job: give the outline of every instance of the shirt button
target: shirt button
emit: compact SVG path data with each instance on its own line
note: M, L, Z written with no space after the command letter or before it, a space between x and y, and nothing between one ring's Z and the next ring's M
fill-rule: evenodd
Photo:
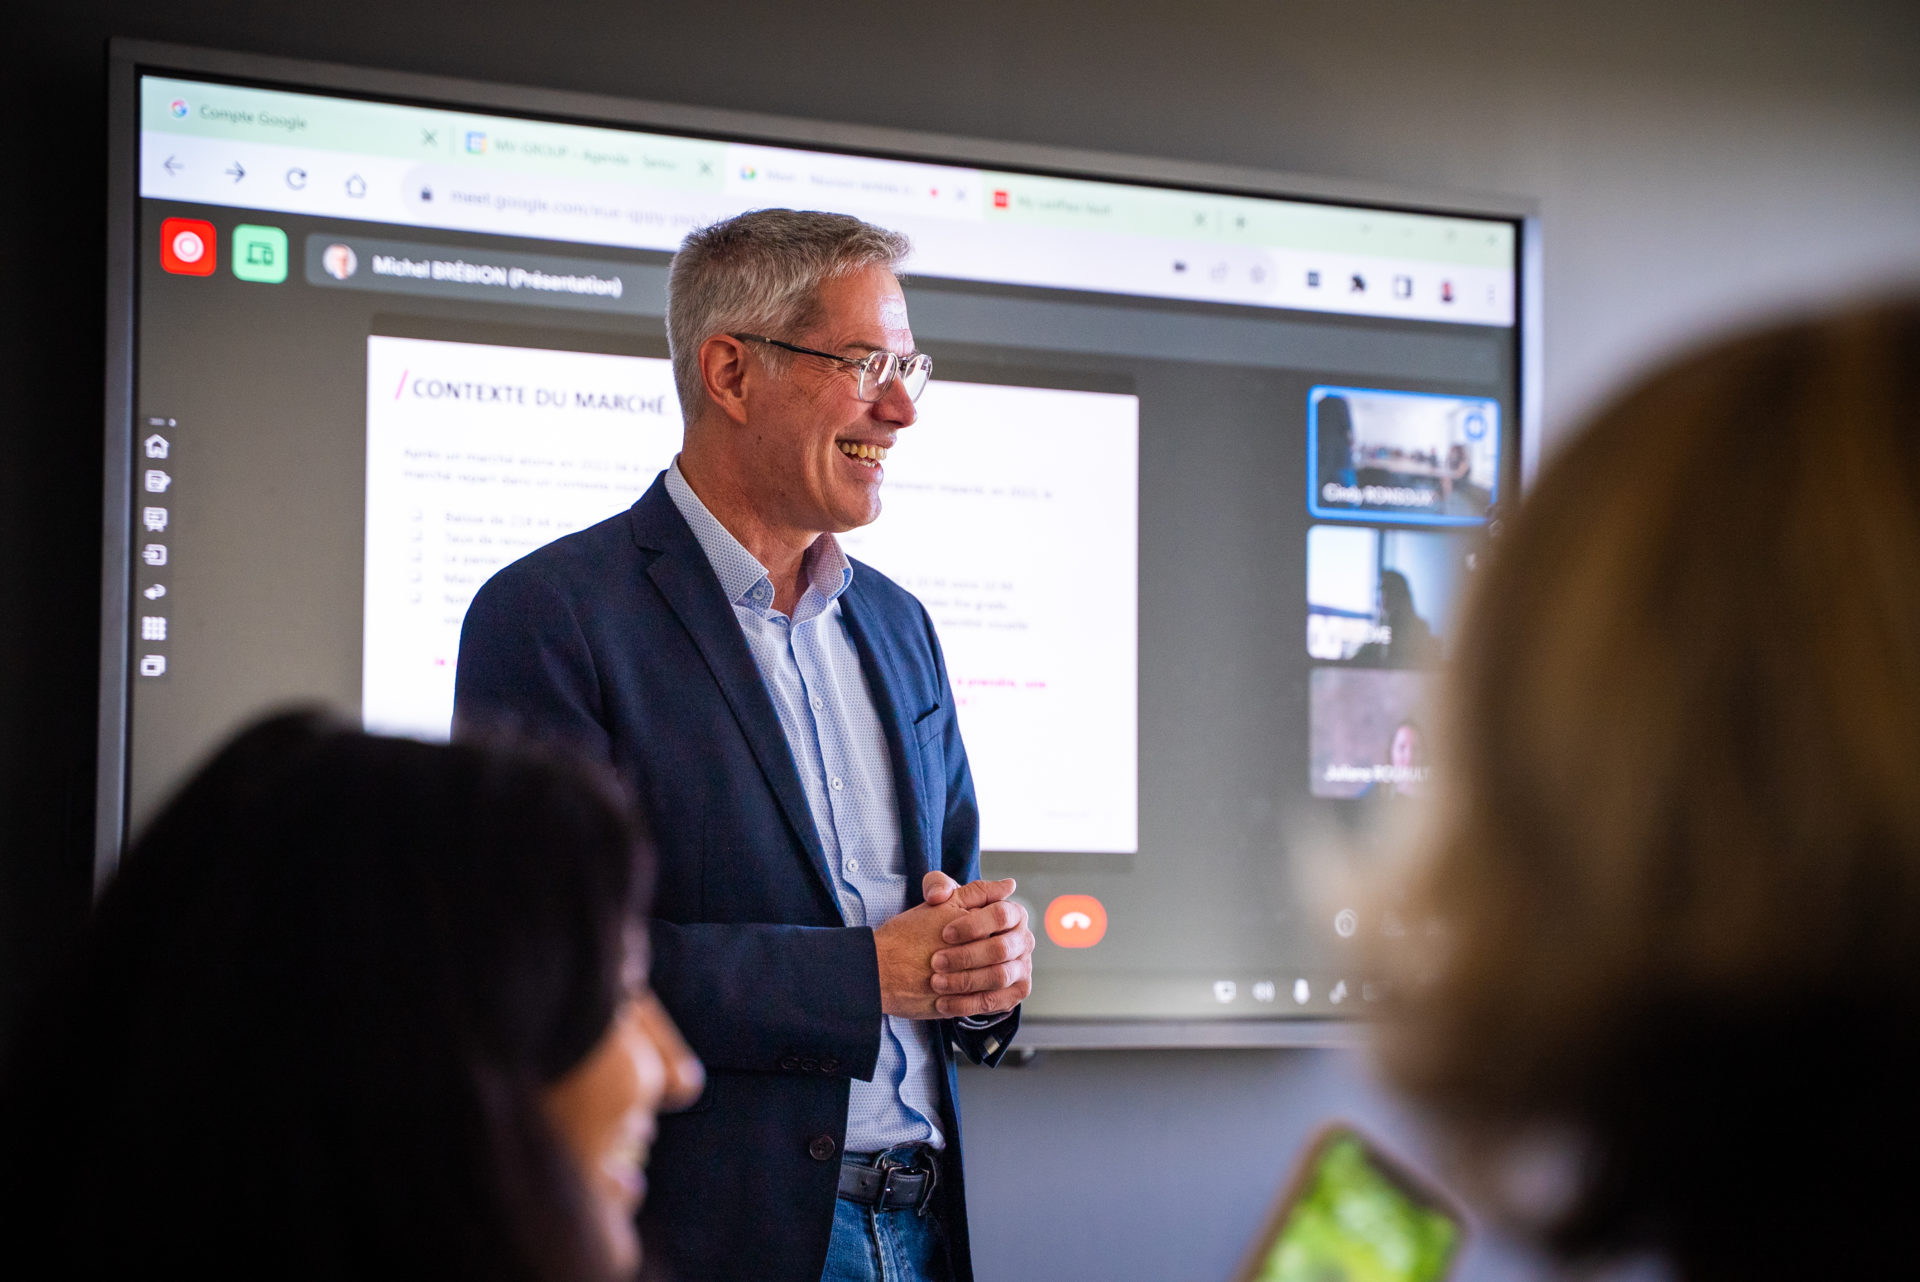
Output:
M849 858L846 862L846 871L850 874L857 874L860 870L860 865L857 858Z
M820 698L816 697L811 700L812 709L817 712L824 710L824 701Z
M833 1137L824 1133L815 1136L809 1143L808 1152L813 1159L824 1162L835 1156L838 1146Z
M844 786L844 782L842 778L838 776L832 776L829 782L832 789L836 791L843 790Z

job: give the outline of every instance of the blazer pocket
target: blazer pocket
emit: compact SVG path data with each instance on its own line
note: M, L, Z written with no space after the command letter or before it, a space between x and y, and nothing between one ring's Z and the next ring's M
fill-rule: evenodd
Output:
M944 729L946 721L946 711L943 705L938 704L915 717L914 728L915 742L924 747L937 737Z

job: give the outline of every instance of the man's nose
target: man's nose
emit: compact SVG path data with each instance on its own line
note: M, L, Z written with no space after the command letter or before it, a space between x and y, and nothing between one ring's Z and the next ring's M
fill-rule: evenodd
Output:
M896 377L886 387L874 405L874 415L897 428L910 427L917 419L917 410L912 399L908 396L903 379Z

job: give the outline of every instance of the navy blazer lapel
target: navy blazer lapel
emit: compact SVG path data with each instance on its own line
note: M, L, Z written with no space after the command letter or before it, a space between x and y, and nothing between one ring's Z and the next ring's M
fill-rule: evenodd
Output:
M843 620L858 652L887 738L899 807L909 907L922 903L921 881L935 865L921 793L922 760L912 738L914 716L923 710L912 705L910 689L893 636L873 618L871 606L861 590L862 574L873 572L857 564L851 586L840 598Z
M663 473L629 511L636 545L662 553L652 559L646 571L694 641L734 715L768 783L807 856L826 901L837 916L840 912L837 894L789 744L729 602L703 549L666 491Z

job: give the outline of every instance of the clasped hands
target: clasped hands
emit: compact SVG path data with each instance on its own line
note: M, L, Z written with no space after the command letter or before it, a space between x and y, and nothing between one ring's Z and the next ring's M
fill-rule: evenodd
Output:
M991 1015L1006 1012L1025 999L1031 989L1031 957L1034 945L1025 909L1008 898L1016 888L1013 879L981 880L962 885L938 870L923 878L923 901L874 929L883 1011L890 1015L921 1019Z

